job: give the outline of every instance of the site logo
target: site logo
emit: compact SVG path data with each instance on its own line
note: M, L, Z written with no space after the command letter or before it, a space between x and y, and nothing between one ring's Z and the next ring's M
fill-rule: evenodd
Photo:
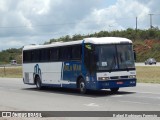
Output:
M34 79L36 75L39 75L40 79L41 77L41 70L38 64L37 63L34 67L33 77Z
M10 111L6 112L2 112L2 116L0 116L0 117L5 118L7 118L5 119L7 120L8 117L9 118L13 117L16 118L42 118L42 113L41 112L37 112L29 111L31 112L27 111L26 112L22 111L17 111L13 112L15 111L9 112Z
M12 117L11 112L2 112L2 117Z

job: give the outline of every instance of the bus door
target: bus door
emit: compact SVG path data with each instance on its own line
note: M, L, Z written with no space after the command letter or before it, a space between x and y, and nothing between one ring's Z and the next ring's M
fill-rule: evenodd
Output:
M64 50L66 51L61 51L66 54L62 56L67 60L63 62L62 78L62 82L63 86L65 85L71 87L76 88L76 81L78 77L81 73L81 68L82 64L81 59L81 50L82 48L81 47L83 46L79 45L73 45L75 46L66 47L68 48Z

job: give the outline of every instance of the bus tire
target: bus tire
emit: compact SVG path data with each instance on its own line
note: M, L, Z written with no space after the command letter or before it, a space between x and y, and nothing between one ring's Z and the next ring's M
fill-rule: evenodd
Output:
M85 94L86 92L87 91L85 82L83 78L80 78L78 86L79 90L79 91L81 94Z
M118 92L119 88L110 88L111 92L115 93Z
M35 81L35 82L37 89L40 89L38 90L42 89L42 86L41 81L39 76L36 76Z

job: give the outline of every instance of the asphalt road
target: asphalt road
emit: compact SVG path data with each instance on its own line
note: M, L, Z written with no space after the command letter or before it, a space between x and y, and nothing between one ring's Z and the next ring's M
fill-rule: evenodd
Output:
M4 78L0 78L0 111L55 111L160 111L160 84L142 84L138 83L136 87L126 88L121 88L118 93L114 94L113 94L108 90L95 92L91 91L87 94L83 95L78 92L78 91L70 89L66 89L50 88L43 90L38 90L34 87L36 86L25 85L22 83L22 79ZM114 119L117 120L121 120L119 119ZM157 120L159 119L155 119L153 120Z

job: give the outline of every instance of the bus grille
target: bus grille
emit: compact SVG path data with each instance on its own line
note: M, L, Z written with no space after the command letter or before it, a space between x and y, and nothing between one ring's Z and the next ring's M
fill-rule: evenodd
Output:
M110 79L128 79L130 77L126 76L113 76L115 77L110 77Z

